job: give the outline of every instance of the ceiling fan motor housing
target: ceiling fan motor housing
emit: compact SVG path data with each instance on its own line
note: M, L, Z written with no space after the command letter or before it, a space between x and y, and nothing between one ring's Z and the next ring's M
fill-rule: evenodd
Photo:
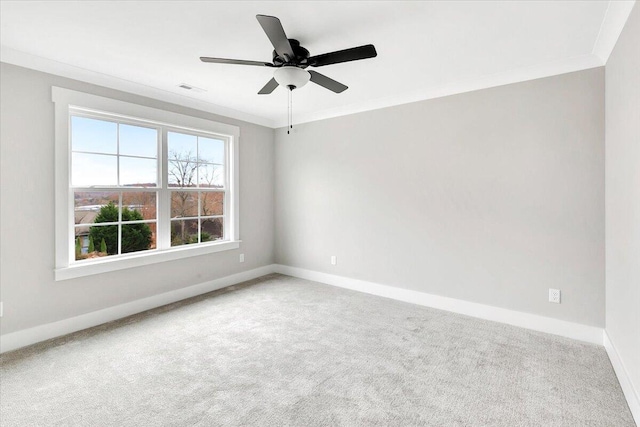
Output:
M305 69L308 65L307 61L310 56L310 54L308 50L300 45L299 41L295 39L288 39L292 49L294 56L293 58L289 58L280 56L274 49L273 54L273 64L276 66L283 66L289 64L299 66Z

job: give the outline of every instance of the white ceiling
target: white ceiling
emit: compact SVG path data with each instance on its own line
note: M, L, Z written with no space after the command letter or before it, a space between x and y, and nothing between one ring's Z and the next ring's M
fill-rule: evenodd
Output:
M200 56L270 61L273 48L255 18L256 13L278 16L289 38L297 38L313 55L371 43L376 46L378 58L315 68L320 72L349 86L347 92L336 94L311 83L294 92L294 122L308 121L470 90L598 66L605 63L635 2L584 1L422 2L263 2L162 2L148 1L126 2L1 2L1 25L2 61L8 62L183 104L274 127L286 124L287 91L279 87L272 95L257 95L258 90L272 77L271 68L201 63ZM187 92L177 87L182 82L207 90L202 93Z

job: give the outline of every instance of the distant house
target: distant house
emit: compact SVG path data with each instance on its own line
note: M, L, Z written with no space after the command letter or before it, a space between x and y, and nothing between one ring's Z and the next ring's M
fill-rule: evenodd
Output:
M85 206L76 208L74 212L75 220L75 236L76 240L80 237L81 245L81 254L88 254L90 226L85 226L77 227L78 225L89 224L93 224L96 217L102 205L94 205L92 206Z

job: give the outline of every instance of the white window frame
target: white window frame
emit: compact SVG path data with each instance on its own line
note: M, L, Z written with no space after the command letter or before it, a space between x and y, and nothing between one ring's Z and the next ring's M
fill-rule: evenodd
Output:
M239 128L235 126L81 92L52 86L52 99L55 104L55 234L56 242L55 265L55 281L69 279L195 256L240 248L239 199ZM72 242L74 238L73 193L70 164L71 156L70 119L73 112L82 110L102 117L109 116L116 120L129 120L140 121L162 128L161 141L166 141L167 131L182 132L224 138L228 145L224 167L228 185L224 206L225 223L223 230L225 240L169 248L166 240L158 243L158 249L76 262ZM160 195L166 185L161 179L157 201L157 239L167 239L170 232L170 204ZM167 145L161 143L159 151L159 177L166 177Z

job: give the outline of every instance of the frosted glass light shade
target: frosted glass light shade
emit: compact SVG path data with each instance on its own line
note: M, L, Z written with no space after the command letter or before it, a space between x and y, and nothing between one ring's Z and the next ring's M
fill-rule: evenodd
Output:
M299 88L305 85L310 79L310 73L300 68L292 66L285 66L275 70L274 74L274 78L280 86L287 87L293 86L293 88Z

